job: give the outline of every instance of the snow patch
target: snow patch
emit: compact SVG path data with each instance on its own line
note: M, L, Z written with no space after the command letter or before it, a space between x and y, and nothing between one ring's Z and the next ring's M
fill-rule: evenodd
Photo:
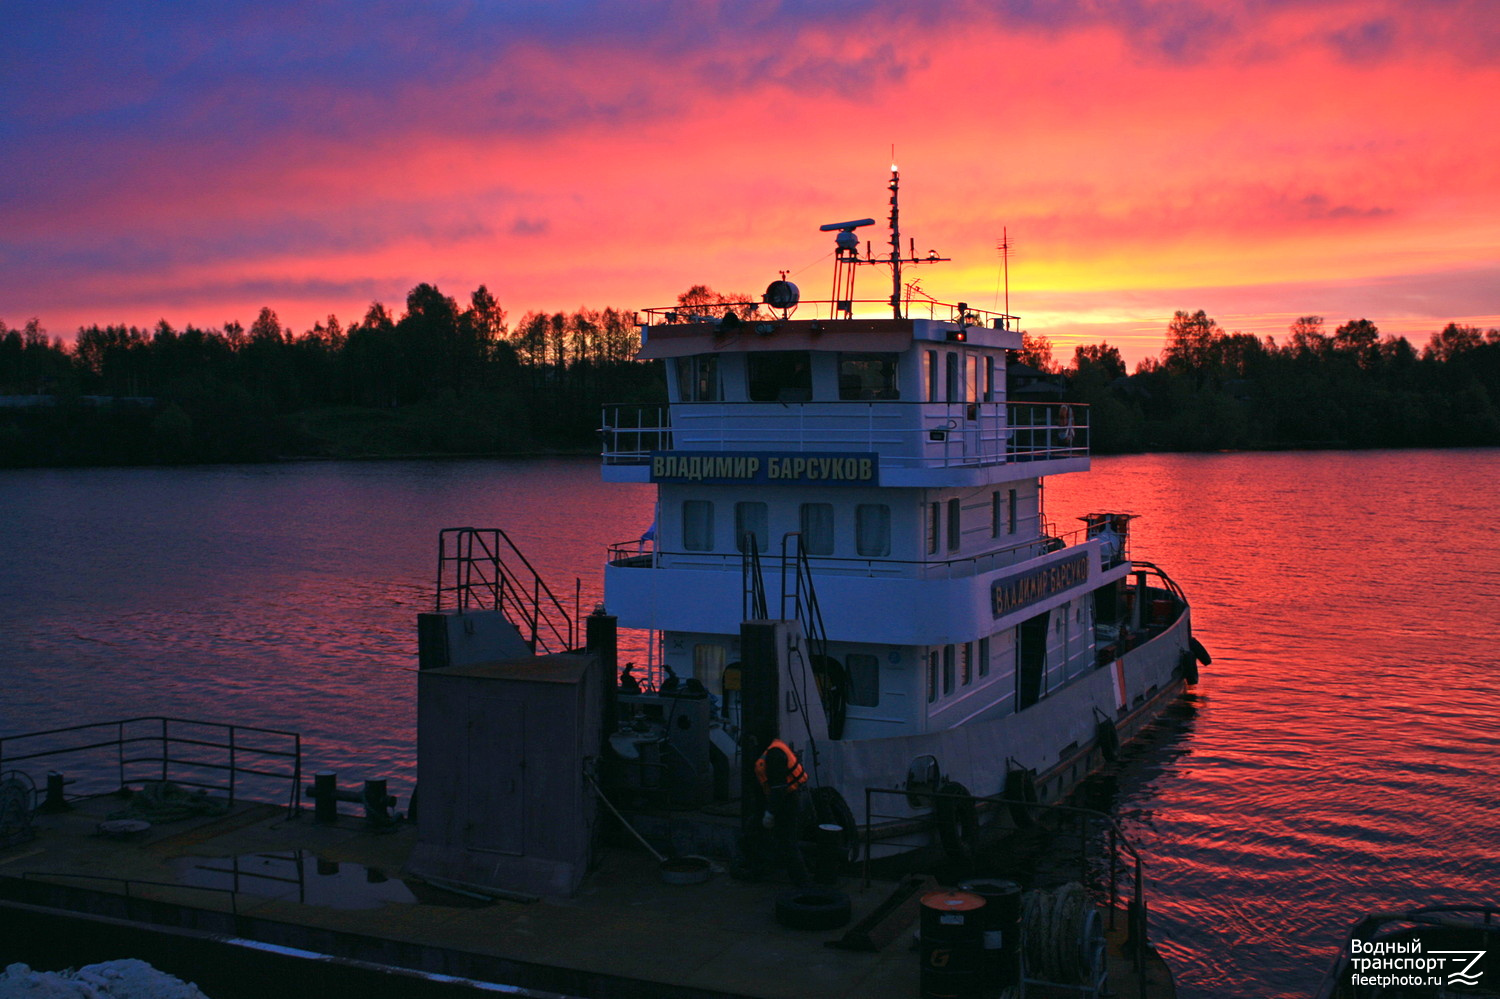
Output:
M0 976L0 999L208 999L195 985L184 982L139 960L125 959L89 965L79 969L60 972L39 972L22 963L11 964Z

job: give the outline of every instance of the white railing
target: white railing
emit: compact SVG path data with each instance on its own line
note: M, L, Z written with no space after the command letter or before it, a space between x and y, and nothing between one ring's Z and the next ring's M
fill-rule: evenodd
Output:
M1015 402L923 403L850 401L818 403L683 403L670 406L607 406L601 430L604 464L624 465L641 464L658 451L717 452L789 451L877 452L886 467L940 467L1084 457L1089 453L1088 406L1075 404Z

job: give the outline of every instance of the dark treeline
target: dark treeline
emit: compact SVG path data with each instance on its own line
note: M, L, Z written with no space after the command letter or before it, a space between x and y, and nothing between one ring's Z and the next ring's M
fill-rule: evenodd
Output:
M1449 323L1419 351L1403 337L1383 336L1369 319L1352 320L1327 333L1322 317L1306 316L1293 323L1284 342L1222 330L1213 319L1200 312L1178 312L1169 325L1167 343L1159 359L1143 361L1129 377L1118 350L1105 343L1077 348L1067 374L1069 399L1091 404L1092 444L1096 452L1314 447L1424 447L1500 445L1500 331ZM1049 351L1041 348L1031 359L1046 366Z
M0 329L0 424L0 465L117 464L263 460L287 456L495 453L582 447L595 441L600 403L656 400L665 396L655 368L632 361L640 341L633 314L612 310L525 315L513 329L493 295L481 285L465 307L427 283L412 289L399 320L378 302L348 328L332 316L298 335L283 326L269 307L246 329L233 321L215 329L173 328L165 319L151 329L121 326L81 328L71 346L47 335L34 320L21 329Z
M633 361L639 342L635 314L612 309L526 315L512 327L505 311L482 285L463 306L428 283L412 289L399 320L378 302L348 328L332 316L297 335L266 307L248 329L232 321L221 328L94 326L80 329L71 346L48 336L35 320L16 330L0 322L0 466L258 461L281 457L422 454L489 454L593 447L602 403L660 403L666 397L659 364ZM1066 377L1068 399L1091 404L1092 445L1099 452L1297 447L1500 446L1500 332L1449 323L1419 351L1404 338L1383 336L1369 320L1353 320L1328 333L1320 316L1294 322L1284 342L1226 331L1200 310L1175 314L1163 353L1129 374L1118 350L1107 343L1078 347L1068 368L1054 364L1046 338L1027 336L1022 361ZM679 297L679 304L719 303L726 298L698 285Z

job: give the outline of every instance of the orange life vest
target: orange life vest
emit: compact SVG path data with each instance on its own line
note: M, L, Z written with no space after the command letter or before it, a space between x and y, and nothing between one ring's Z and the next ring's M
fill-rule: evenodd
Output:
M807 776L796 755L788 744L779 739L775 739L768 745L767 749L755 763L755 772L763 790L770 790L772 786L769 781L766 763L766 754L776 749L785 755L787 762L787 773L784 785L776 785L793 791L801 789L807 782Z

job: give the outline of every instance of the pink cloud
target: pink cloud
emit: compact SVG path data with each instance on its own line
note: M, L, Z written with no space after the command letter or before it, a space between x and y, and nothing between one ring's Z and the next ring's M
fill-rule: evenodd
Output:
M956 263L922 270L923 287L942 298L974 301L997 286L996 240L1005 226L1018 247L1011 274L1013 308L1064 328L1137 336L1175 309L1233 303L1233 288L1256 289L1245 315L1335 311L1315 300L1318 288L1377 288L1382 275L1456 275L1441 287L1477 316L1500 312L1492 286L1458 287L1500 259L1500 150L1487 95L1500 92L1496 59L1453 57L1484 34L1460 8L1354 3L1246 5L1141 4L1111 12L1087 4L947 6L935 11L854 7L796 24L754 5L718 24L687 7L652 32L612 21L567 32L557 23L519 25L513 36L455 13L427 28L391 13L365 66L356 43L338 44L321 67L311 38L293 34L291 54L278 53L260 17L224 26L232 50L261 56L264 65L225 57L224 42L194 35L161 75L112 90L87 81L58 96L50 117L31 113L32 141L9 156L15 178L0 239L0 305L11 322L36 314L55 330L89 322L219 322L269 305L300 327L333 311L352 319L375 297L397 306L414 283L430 280L458 297L486 282L512 310L663 304L693 282L754 293L786 268L808 293L823 298L829 242L816 225L852 214L883 218L886 159L893 143L902 169L904 231ZM454 47L468 33L495 46Z

